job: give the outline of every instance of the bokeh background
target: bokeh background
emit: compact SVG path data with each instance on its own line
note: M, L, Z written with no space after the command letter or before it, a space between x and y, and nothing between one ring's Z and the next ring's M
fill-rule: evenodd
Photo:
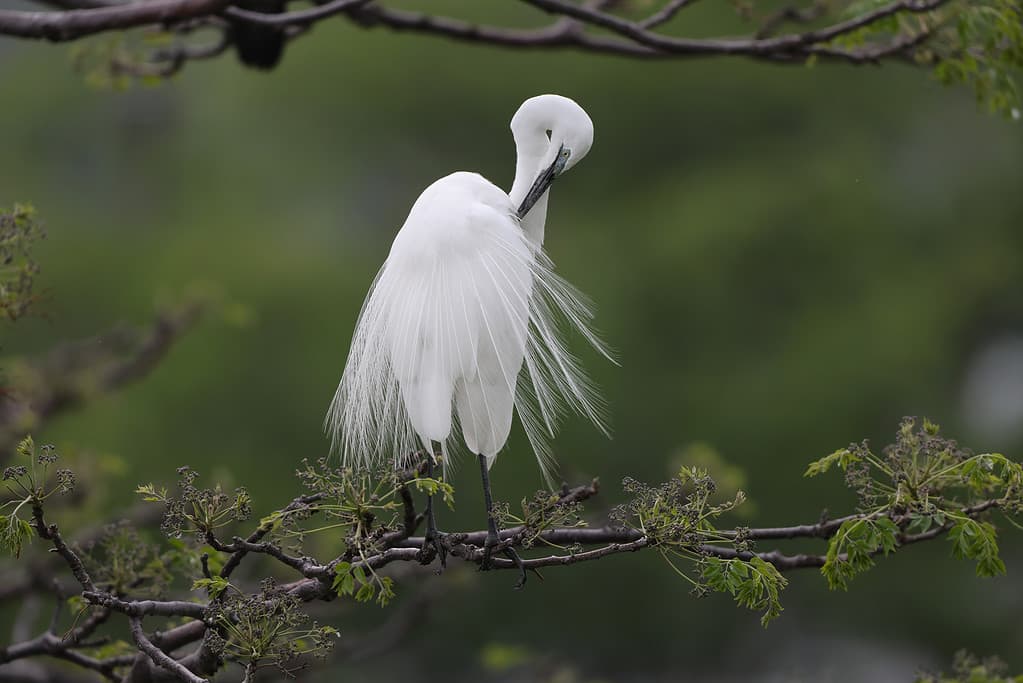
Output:
M554 187L545 245L562 273L599 303L598 324L621 358L621 368L585 356L612 409L615 437L607 441L581 421L568 423L555 445L568 482L600 476L605 493L590 506L595 519L621 499L622 476L661 482L683 461L709 458L732 463L724 484L745 488L752 500L743 523L766 525L813 522L827 506L837 516L855 504L839 479L804 480L805 463L857 439L888 444L902 415L928 415L972 448L1021 455L1023 426L1023 128L977 109L967 91L946 89L912 67L778 67L730 59L655 63L562 52L515 52L351 26L328 21L290 47L282 65L269 76L241 68L231 56L191 66L166 85L108 92L87 86L65 47L0 40L0 206L32 201L47 224L49 238L40 248L47 314L3 329L2 356L37 353L64 339L92 336L120 321L139 322L198 283L227 292L236 314L202 324L149 379L48 426L36 439L87 453L110 487L109 506L127 503L138 481L173 482L175 466L189 464L211 479L249 486L262 514L299 492L292 474L300 459L326 453L320 423L341 371L361 300L413 201L429 182L456 169L477 170L503 187L511 186L515 154L507 123L522 99L555 91L580 101L596 124L596 142L589 157ZM558 676L563 680L907 681L919 667L941 667L961 646L1023 667L1023 542L1011 527L1002 538L1010 575L981 581L939 541L898 553L842 593L831 593L814 570L791 574L784 616L766 629L722 595L698 600L657 556L641 554L553 571L516 593L509 574L454 571L438 579L400 584L398 592L437 591L439 596L401 647L379 658L300 674L301 680L480 680ZM496 497L517 502L543 483L518 431L494 471ZM443 513L442 528L482 525L476 475L467 467L456 477L457 511ZM378 607L327 607L321 618L355 634L384 618ZM735 22L725 8L686 11L696 33ZM488 3L473 10L479 17L526 22L543 18ZM438 10L466 14L460 3L437 3Z

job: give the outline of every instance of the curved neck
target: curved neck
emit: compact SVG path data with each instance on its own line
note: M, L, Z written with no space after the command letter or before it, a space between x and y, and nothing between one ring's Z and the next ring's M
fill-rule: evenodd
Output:
M515 178L509 196L515 208L520 205L540 172L544 158L550 144L544 132L539 131L540 140L532 136L528 140L516 135L516 150L517 154ZM534 246L540 247L543 242L548 201L550 193L548 189L521 221L522 228Z

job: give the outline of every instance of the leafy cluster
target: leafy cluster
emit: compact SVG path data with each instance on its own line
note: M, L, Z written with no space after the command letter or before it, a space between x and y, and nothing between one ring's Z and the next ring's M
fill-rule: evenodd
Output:
M775 566L753 554L748 561L737 559L723 559L716 557L706 557L701 564L701 578L707 589L732 595L738 604L749 609L762 612L761 623L766 627L771 620L781 615L780 591L786 587L787 581Z
M384 548L385 540L395 534L408 533L418 523L411 504L410 489L432 496L440 496L449 507L454 506L454 489L450 484L440 479L422 475L421 468L397 471L385 467L375 471L358 471L349 467L331 465L324 457L314 465L305 460L296 474L315 502L314 508L293 507L277 511L263 519L264 528L270 528L273 535L299 545L309 533L329 532L340 539L341 554L333 566L332 588L337 595L353 597L360 602L376 601L380 606L386 606L395 596L393 580L376 572L367 561L370 556ZM319 523L315 526L304 523L314 511Z
M1013 119L1019 119L1021 106L1018 79L1023 69L1023 6L1019 0L952 0L926 12L903 10L877 20L858 30L841 36L832 42L837 47L849 50L881 50L901 43L919 64L933 66L934 76L945 85L963 85L972 89L979 105ZM886 0L859 0L848 5L844 14L848 18L855 18L888 4Z
M634 495L632 500L614 511L613 520L638 529L648 538L660 546L695 547L706 541L718 539L712 520L742 504L746 498L744 492L738 491L734 498L721 503L712 504L709 499L718 490L714 479L702 468L682 466L675 477L657 486L646 485L631 478L623 479L623 490Z
M1023 7L1019 0L965 0L954 5L946 26L934 42L930 53L920 57L936 59L935 76L944 84L964 84L973 90L978 103L992 111L1007 115L1016 120L1020 118L1020 94L1017 80L1023 68Z
M530 498L523 498L520 503L521 514L512 513L508 504L495 503L495 513L503 527L517 527L521 529L518 536L521 545L526 548L532 547L546 530L557 528L572 528L583 527L587 525L582 517L583 507L579 501L565 499L562 495L546 490L539 490Z
M223 600L212 603L209 609L208 621L213 627L206 639L206 644L214 653L228 661L236 662L245 668L247 680L259 668L276 667L290 677L296 671L296 659L304 653L323 658L328 654L339 634L336 629L313 622L301 609L301 600L277 586L272 579L262 581L260 591L250 595L229 592Z
M229 493L223 490L219 484L212 488L199 488L195 484L199 474L187 466L179 467L178 496L171 495L166 488L158 488L151 484L140 485L135 490L147 502L165 503L166 509L161 528L170 538L180 538L187 534L195 534L198 539L207 540L217 530L234 522L247 520L251 514L251 500L245 488L240 487Z
M126 521L105 526L98 538L76 547L97 588L115 595L130 595L138 597L161 597L174 579L175 562L179 559L174 548L161 554L156 546L143 539L136 528Z
M815 477L836 467L844 471L846 484L857 494L861 515L846 520L831 538L822 572L832 588L847 588L849 580L873 566L875 555L891 553L900 545L947 532L955 557L974 560L978 576L993 576L1005 573L1005 566L999 555L996 526L974 517L988 510L1000 510L1009 519L1023 511L1023 466L996 453L974 454L941 435L939 426L925 419L919 426L915 418L905 418L901 424L894 443L883 450L880 456L874 453L867 442L852 444L810 464L805 476Z
M453 487L442 480L421 476L418 469L398 472L385 469L377 471L357 471L351 468L333 466L323 458L314 465L305 460L296 475L308 493L290 504L263 517L258 528L260 539L267 547L304 553L309 534L330 534L338 558L331 564L332 588L338 596L350 596L361 602L374 600L383 607L395 596L393 580L376 572L366 560L385 548L387 539L419 523L411 506L410 488L439 497L453 506ZM218 534L225 526L249 518L252 504L244 487L227 494L219 485L212 488L201 488L196 485L198 473L184 466L178 470L180 477L177 496L151 484L139 486L136 491L148 502L162 503L167 507L161 528L172 540L190 536L208 552L206 570L220 570L216 552L230 552L236 547L219 539ZM225 595L232 584L214 572L193 582L193 589L204 589L213 599Z
M849 581L855 576L868 570L874 566L874 556L881 551L886 555L896 550L898 543L899 527L888 517L852 519L844 522L829 543L825 563L821 570L831 588L847 589Z
M382 607L387 605L395 596L393 579L377 574L369 564L355 564L345 561L340 561L334 567L335 577L332 584L333 589L337 595L354 597L357 602L368 602L374 600Z
M0 316L12 321L16 320L26 314L38 298L33 292L35 280L40 270L38 265L31 255L31 249L34 243L45 236L42 226L37 220L34 208L28 205L15 204L12 210L0 208Z
M299 509L281 509L264 519L264 523L272 526L275 535L300 541L309 533L328 532L341 538L344 560L364 559L382 547L381 542L389 535L407 527L413 521L406 518L411 505L410 490L441 497L450 508L454 506L454 488L443 480L423 475L420 468L398 471L383 467L375 471L332 465L322 458L315 465L305 461L296 474L303 485L316 500L314 509L319 523L314 526L302 523L310 516Z
M42 507L42 502L54 495L70 494L75 489L75 477L70 469L52 467L58 459L58 454L52 445L44 445L37 448L32 437L28 436L17 445L16 452L25 464L12 465L3 470L2 479L5 488L13 498L0 504L0 537L0 547L19 558L23 547L33 537L33 527L28 517Z
M71 53L72 67L90 87L100 90L124 91L136 84L147 86L158 85L177 70L173 56L178 47L175 32L153 28L137 31L129 31L91 38L73 46Z
M682 466L676 477L658 486L650 486L628 478L623 483L624 490L634 495L633 500L612 512L612 520L619 525L634 528L643 534L677 573L692 584L694 594L701 596L713 591L731 595L740 606L762 612L762 624L766 625L781 613L780 593L788 583L775 566L750 552L754 545L744 529L721 531L715 525L715 520L744 503L745 493L739 490L733 498L717 503L711 502L717 490L716 482L702 468ZM696 564L695 578L681 569L675 560L686 560ZM732 551L731 557L722 557L714 552L718 547Z

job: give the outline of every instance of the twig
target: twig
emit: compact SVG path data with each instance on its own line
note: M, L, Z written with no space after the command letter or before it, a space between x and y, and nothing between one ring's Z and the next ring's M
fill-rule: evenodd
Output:
M670 0L659 10L637 24L642 28L648 30L668 22L681 10L692 4L696 0Z
M43 508L36 503L33 507L33 524L38 535L42 538L51 542L55 550L63 558L82 587L86 591L95 591L95 587L89 574L82 561L65 543L56 524L47 524L44 519Z
M310 508L313 504L321 500L324 496L318 492L296 498L280 511L284 514L290 513L298 510ZM221 578L229 578L241 561L250 550L246 547L239 547L230 552L233 553L220 572ZM271 525L261 525L244 540L248 544L258 544L272 529Z
M307 24L355 9L369 3L372 0L334 0L308 9L276 14L249 11L238 7L227 7L222 13L225 17L259 25L280 27Z
M180 663L172 658L151 642L143 631L141 620L133 616L129 621L133 639L140 650L144 652L154 663L176 675L181 680L191 683L207 683L207 680L195 675Z

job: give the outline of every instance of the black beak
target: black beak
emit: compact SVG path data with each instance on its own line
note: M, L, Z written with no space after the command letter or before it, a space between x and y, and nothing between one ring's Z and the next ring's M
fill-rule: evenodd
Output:
M569 152L563 145L551 166L541 172L538 176L517 210L518 217L522 219L549 188L555 178L562 172L569 157Z

